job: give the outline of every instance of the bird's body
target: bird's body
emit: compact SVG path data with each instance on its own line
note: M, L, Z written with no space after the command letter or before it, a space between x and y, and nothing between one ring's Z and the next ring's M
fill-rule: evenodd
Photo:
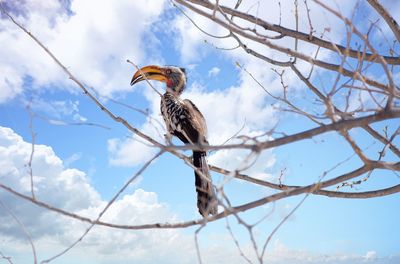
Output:
M185 136L181 135L183 123L188 117L189 113L188 114L187 108L184 101L179 97L175 96L171 93L165 93L161 99L160 110L166 125L167 131L171 134L176 136L180 139L185 143L190 143Z
M205 120L203 116L196 106L189 100L183 100L172 93L166 91L161 100L161 112L167 128L168 133L177 137L184 143L187 144L201 145L208 144L206 137L207 130ZM216 206L210 206L210 202L214 203L215 195L213 189L206 159L207 154L206 151L195 151L193 153L193 164L200 172L195 171L195 182L198 199L197 203L199 211L203 216L216 213Z
M193 150L193 164L195 168L195 184L198 197L197 204L200 214L204 216L213 215L217 213L217 202L213 188L206 158L207 152L200 148L208 143L206 138L207 134L207 128L205 120L198 108L189 100L181 100L180 95L184 90L186 83L185 71L181 68L170 66L163 68L155 66L148 66L143 68L134 75L131 85L145 78L159 80L163 81L167 83L167 89L161 100L160 110L166 125L167 130L169 134L177 137L184 143L198 146L201 150ZM143 73L148 75L143 77Z
M163 96L161 100L160 110L167 127L167 131L171 134L178 137L183 143L188 144L202 144L206 143L206 139L207 129L204 117L195 105L189 100L183 100L179 97L171 93L167 92Z

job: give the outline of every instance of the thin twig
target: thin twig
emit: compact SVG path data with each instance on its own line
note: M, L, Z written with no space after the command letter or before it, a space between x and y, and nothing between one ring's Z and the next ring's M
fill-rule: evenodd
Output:
M32 236L26 227L12 211L9 207L0 200L0 205L7 213L11 215L14 220L20 227L28 241L31 247L33 256L33 263L36 264L37 264L37 256L35 246L33 242ZM11 258L7 258L3 256L4 259L7 259L11 264Z

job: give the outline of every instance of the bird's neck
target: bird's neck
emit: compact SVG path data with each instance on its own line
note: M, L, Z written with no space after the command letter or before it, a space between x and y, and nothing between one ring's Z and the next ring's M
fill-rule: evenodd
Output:
M170 95L174 96L175 97L179 97L181 94L183 90L184 89L177 90L179 89L167 87L165 95L169 94Z

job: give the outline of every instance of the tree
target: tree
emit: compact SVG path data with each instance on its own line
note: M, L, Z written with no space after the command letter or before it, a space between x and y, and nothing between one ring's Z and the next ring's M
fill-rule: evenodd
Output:
M4 183L0 182L1 189L39 206L91 224L80 238L68 248L48 261L70 250L97 225L130 230L145 229L199 227L198 232L210 222L226 219L230 216L249 232L257 262L264 263L267 245L275 233L300 206L309 195L332 197L348 199L364 199L397 194L400 190L400 184L382 187L377 183L369 185L367 191L353 191L354 187L367 184L371 177L387 177L400 171L400 150L398 146L400 130L398 122L400 115L399 103L400 91L396 84L400 62L398 54L400 38L400 26L378 0L368 0L368 8L379 16L380 21L371 21L362 25L356 23L357 9L361 4L357 2L350 16L343 14L338 7L333 7L319 0L299 2L295 0L292 7L294 18L291 22L281 21L282 13L288 11L283 9L278 24L271 23L259 13L255 7L248 9L241 0L223 4L200 0L176 0L172 3L192 23L212 40L216 48L229 51L241 50L260 61L265 69L275 72L282 87L271 89L268 84L258 79L238 61L237 67L254 80L255 89L263 89L269 96L270 103L283 119L295 116L301 120L300 130L277 125L259 135L241 135L240 131L226 144L207 146L209 151L232 149L248 150L248 159L232 171L211 165L210 169L217 173L238 179L275 191L261 198L237 204L231 202L232 196L225 191L225 184L216 186L221 210L218 215L181 223L151 223L140 225L120 225L102 221L101 217L121 194L156 158L168 152L192 167L191 159L182 152L188 149L199 149L196 145L178 146L159 141L148 135L111 111L36 37L19 23L2 7L3 13L40 46L66 74L106 115L149 144L158 149L157 153L116 193L96 219L88 218L36 200L31 173L31 195L26 194L12 189ZM343 141L352 149L354 155L338 157L334 166L325 170L318 180L300 185L288 185L284 183L285 168L276 182L268 181L243 173L260 154L271 149L277 150L323 135L331 135L324 140ZM299 202L278 224L261 243L254 238L254 224L249 224L240 213L301 194L306 194ZM325 12L342 24L344 38L330 39L329 32L334 29L317 25L313 21L312 12ZM209 19L216 28L216 32L225 32L222 36L201 28L193 14ZM252 261L242 250L229 224L228 229L243 258L247 261ZM358 160L339 172L331 172L349 161L354 156ZM198 256L201 263L201 252L198 248ZM300 93L294 86L300 87ZM337 136L333 140L332 133Z

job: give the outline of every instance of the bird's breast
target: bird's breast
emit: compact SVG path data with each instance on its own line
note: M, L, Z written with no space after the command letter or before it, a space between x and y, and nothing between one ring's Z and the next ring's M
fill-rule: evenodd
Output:
M182 101L172 96L164 96L161 101L161 113L165 122L167 126L168 127L174 131L181 131L182 129L182 120L187 118L186 115L184 106Z

